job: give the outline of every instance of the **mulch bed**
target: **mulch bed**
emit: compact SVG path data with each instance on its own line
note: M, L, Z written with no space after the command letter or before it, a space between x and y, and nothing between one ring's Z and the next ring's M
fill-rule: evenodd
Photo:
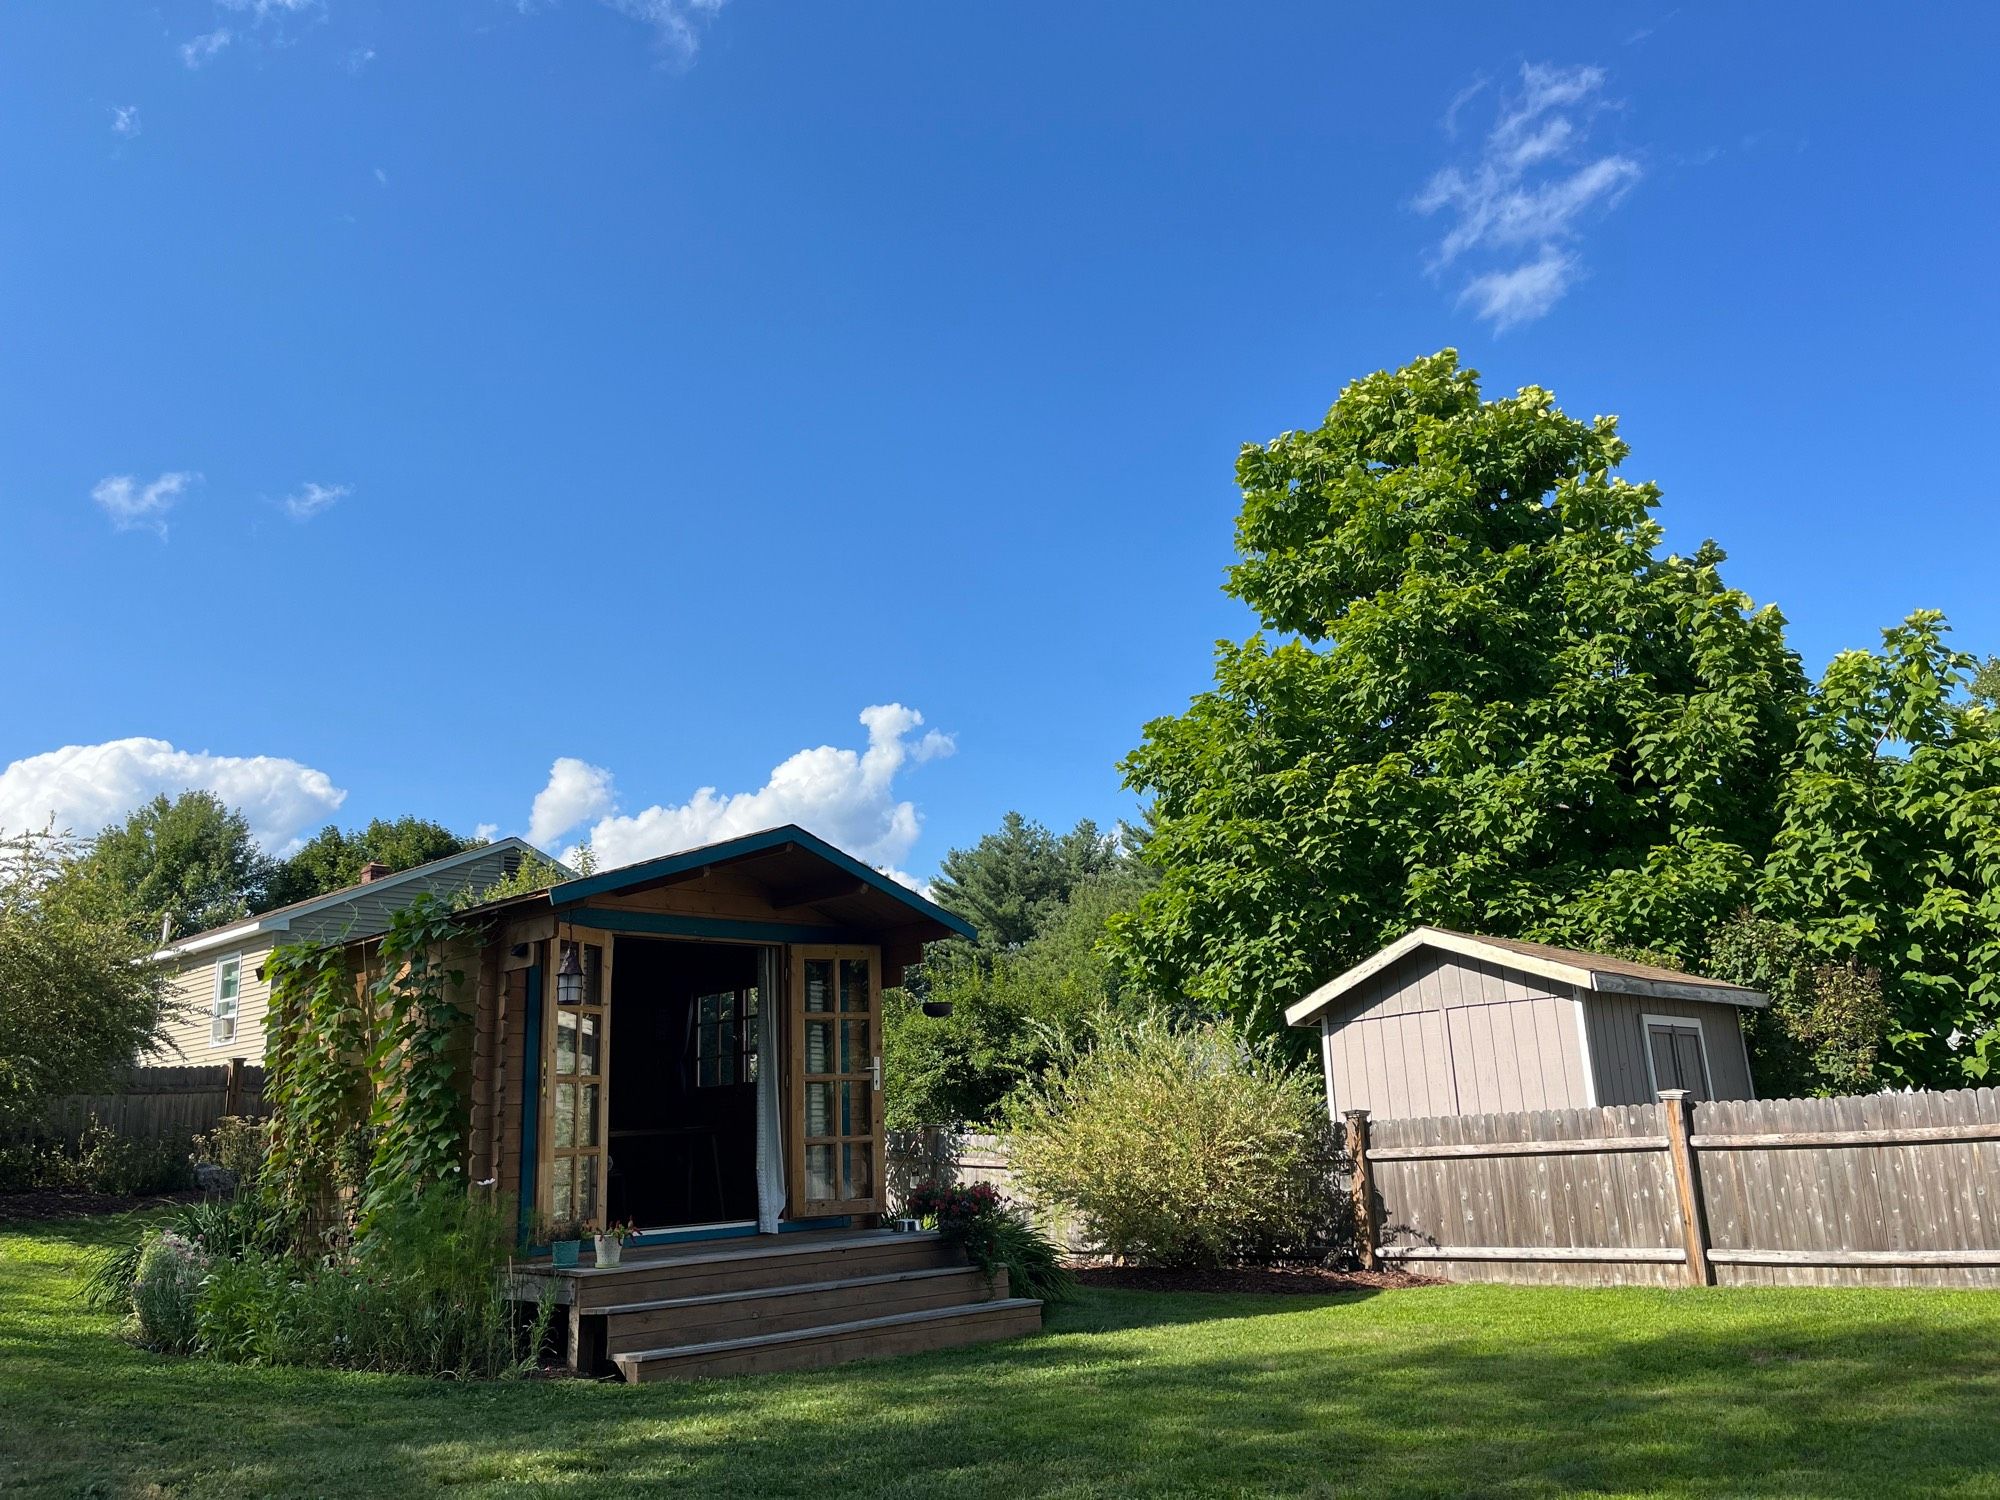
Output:
M77 1217L115 1215L182 1202L196 1201L203 1196L198 1190L168 1195L133 1197L97 1193L47 1190L0 1194L0 1221L40 1222Z
M1337 1270L1320 1267L1240 1267L1215 1270L1182 1270L1144 1267L1094 1266L1075 1268L1072 1273L1080 1286L1151 1292L1190 1292L1324 1295L1365 1290L1388 1290L1435 1284L1432 1279L1396 1271Z

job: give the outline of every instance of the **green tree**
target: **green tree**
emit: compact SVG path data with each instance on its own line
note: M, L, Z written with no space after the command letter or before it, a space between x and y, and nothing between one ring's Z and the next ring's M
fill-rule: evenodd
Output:
M439 823L411 815L389 820L373 819L365 829L345 832L330 823L278 867L271 885L271 905L285 905L356 884L365 865L378 862L394 873L475 847L485 840L461 837Z
M1769 1009L1743 1011L1742 1018L1758 1091L1764 1097L1836 1096L1878 1091L1888 1076L1881 1063L1891 1025L1881 974L1851 957L1837 961L1816 950L1797 926L1744 910L1729 918L1712 936L1702 973L1760 991L1771 997Z
M73 897L130 926L136 933L158 940L164 918L171 936L198 931L242 918L267 905L272 863L257 849L244 816L208 791L190 790L170 799L162 793L132 812L122 823L106 829L61 873L61 883Z
M1058 835L1010 810L998 831L986 835L969 849L952 849L940 863L940 874L933 887L933 898L942 906L974 924L987 948L1004 950L1018 947L1032 938L1050 912L1064 904L1077 884L1112 869L1120 857L1116 841L1105 837L1091 820L1081 820L1068 834Z
M1779 787L1805 682L1778 615L1722 583L1719 547L1663 556L1655 487L1616 477L1628 450L1612 417L1574 421L1539 387L1491 402L1449 351L1348 385L1320 427L1244 448L1236 467L1243 500L1227 591L1257 611L1267 632L1217 649L1215 683L1182 714L1153 721L1123 767L1129 785L1156 799L1147 856L1161 883L1114 931L1125 959L1146 989L1276 1029L1284 1004L1422 920L1494 933L1699 956L1709 931L1746 901L1776 826Z
M1899 1084L1959 1086L1991 1078L2000 1063L2000 717L1975 699L1966 703L1978 663L1946 645L1944 617L1925 610L1885 633L1881 652L1843 652L1829 665L1808 703L1793 764L1782 788L1783 821L1761 879L1759 913L1792 925L1822 962L1880 973L1889 1018L1882 1075Z
M1061 1045L1086 1031L1102 1013L1123 1006L1130 992L1106 940L1110 917L1130 909L1150 882L1150 872L1127 860L1072 887L1068 901L1046 908L1042 928L1016 949L998 952L960 943L934 945L917 985L884 994L885 1119L892 1128L965 1121L988 1124L997 1119L1001 1102L1023 1082L1039 1076ZM923 1014L925 1001L951 1006L944 1018Z
M162 1005L160 970L143 960L151 945L122 917L87 899L74 882L63 877L75 854L65 840L45 833L0 841L0 1122L28 1115L42 1099L97 1089L159 1037Z

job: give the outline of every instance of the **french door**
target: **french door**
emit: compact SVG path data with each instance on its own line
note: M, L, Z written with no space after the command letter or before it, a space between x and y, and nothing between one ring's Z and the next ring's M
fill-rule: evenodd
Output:
M556 1221L576 1220L594 1226L603 1225L606 1162L612 938L608 932L564 926L552 946L554 960L545 980L541 1118L538 1134L541 1142L541 1211Z
M799 946L791 954L791 1151L786 1154L793 1217L865 1214L879 1212L881 1167L880 949L870 946Z

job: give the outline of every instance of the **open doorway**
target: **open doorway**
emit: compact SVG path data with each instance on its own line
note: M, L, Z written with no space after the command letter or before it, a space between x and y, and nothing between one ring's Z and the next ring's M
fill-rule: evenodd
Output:
M756 1156L758 1052L758 948L619 935L613 978L607 1212L612 1221L633 1221L641 1230L741 1222L757 1218Z

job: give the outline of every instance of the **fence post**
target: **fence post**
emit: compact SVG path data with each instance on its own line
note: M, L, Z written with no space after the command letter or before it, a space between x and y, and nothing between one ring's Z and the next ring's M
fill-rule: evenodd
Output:
M1375 1197L1371 1163L1368 1157L1369 1127L1369 1110L1361 1109L1345 1111L1346 1146L1353 1163L1352 1189L1358 1245L1362 1267L1372 1272L1378 1268L1377 1240L1378 1234L1375 1213Z
M1658 1091L1666 1114L1668 1148L1675 1182L1685 1249L1689 1284L1700 1286L1713 1284L1713 1272L1708 1253L1709 1239L1698 1175L1690 1142L1693 1103L1685 1089L1665 1089Z
M241 1111L243 1073L245 1058L233 1057L227 1060L225 1071L222 1114L231 1117L239 1115Z

